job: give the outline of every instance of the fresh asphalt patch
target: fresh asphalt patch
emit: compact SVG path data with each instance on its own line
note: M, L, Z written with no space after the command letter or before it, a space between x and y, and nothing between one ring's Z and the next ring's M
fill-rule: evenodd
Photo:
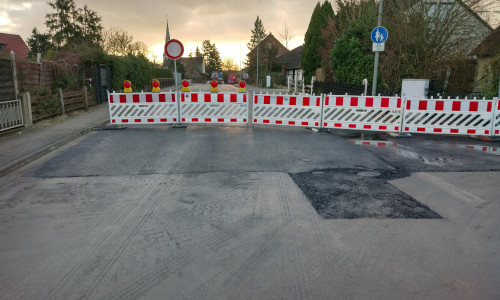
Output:
M406 177L410 174L393 170L370 170L363 168L356 168L352 169L332 169L309 172L288 174L307 197L318 214L325 219L343 219L372 218L383 219L387 218L416 219L438 219L442 217L410 196L391 185L388 181Z

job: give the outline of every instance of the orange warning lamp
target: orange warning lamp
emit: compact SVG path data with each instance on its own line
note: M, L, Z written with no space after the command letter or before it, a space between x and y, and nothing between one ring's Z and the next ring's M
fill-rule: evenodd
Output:
M152 92L160 92L160 82L156 79L155 78L152 82Z
M239 92L242 93L246 93L246 85L245 80L244 82L243 80L239 82Z
M213 93L218 93L218 85L217 81L213 80L211 83L211 87L210 91Z
M183 80L182 83L182 92L190 92L189 83L189 81L185 80Z
M130 93L132 92L131 83L129 80L125 80L123 84L124 88L124 93Z

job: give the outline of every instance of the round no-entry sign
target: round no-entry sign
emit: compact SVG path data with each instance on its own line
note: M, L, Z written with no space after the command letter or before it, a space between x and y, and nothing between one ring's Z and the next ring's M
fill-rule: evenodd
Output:
M166 55L171 59L176 60L180 58L183 54L184 50L183 44L179 41L175 39L170 39L172 40L167 41L164 48L165 52Z

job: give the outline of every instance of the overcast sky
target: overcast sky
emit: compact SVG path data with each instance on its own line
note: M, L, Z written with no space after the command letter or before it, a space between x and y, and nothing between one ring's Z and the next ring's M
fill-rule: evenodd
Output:
M207 1L185 0L119 0L75 0L77 7L87 6L98 13L102 20L103 28L116 27L126 30L135 40L144 42L157 57L162 56L167 18L169 23L171 37L179 40L185 45L185 57L199 45L201 49L201 42L207 39L216 44L223 57L231 57L238 63L240 59L240 47L243 61L247 52L246 44L250 38L254 22L257 16L261 18L267 33L271 32L278 38L286 23L295 37L290 44L290 48L295 48L303 43L304 36L313 10L318 0L261 0L235 1L218 0ZM0 32L19 34L25 41L31 34L31 30L36 27L43 32L47 31L44 23L46 14L52 11L46 1L0 0Z
M117 27L123 29L133 36L135 41L143 41L155 56L161 60L165 39L166 24L168 19L171 37L180 40L185 46L184 57L201 45L202 41L207 39L216 45L221 54L222 58L231 57L235 62L239 63L241 57L243 61L247 52L246 44L250 38L254 22L257 16L261 18L267 33L273 33L277 38L282 33L286 23L295 37L288 47L292 49L301 45L313 10L319 0L235 0L231 1L221 0L202 1L190 0L74 0L79 9L85 5L97 12L102 19L103 28ZM30 35L33 27L37 27L41 32L45 32L45 15L52 11L46 0L25 1L21 0L0 0L0 32L18 34L26 41Z

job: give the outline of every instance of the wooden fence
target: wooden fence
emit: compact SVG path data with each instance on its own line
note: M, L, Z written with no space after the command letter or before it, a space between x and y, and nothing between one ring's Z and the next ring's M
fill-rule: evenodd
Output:
M54 83L53 63L49 61L43 61L39 64L34 62L18 61L17 64L18 84L21 91L27 90L31 87L35 87L40 86L45 87L49 87Z
M12 63L11 59L5 58L0 58L0 101L6 101L15 100L16 98L15 85L13 77Z
M30 103L28 104L31 109L31 119L29 123L35 122L47 118L66 114L66 113L82 109L88 109L88 107L93 106L97 104L95 97L95 91L87 91L86 87L81 91L63 93L59 88L58 94L53 94L41 96L30 95L28 92L23 98Z

